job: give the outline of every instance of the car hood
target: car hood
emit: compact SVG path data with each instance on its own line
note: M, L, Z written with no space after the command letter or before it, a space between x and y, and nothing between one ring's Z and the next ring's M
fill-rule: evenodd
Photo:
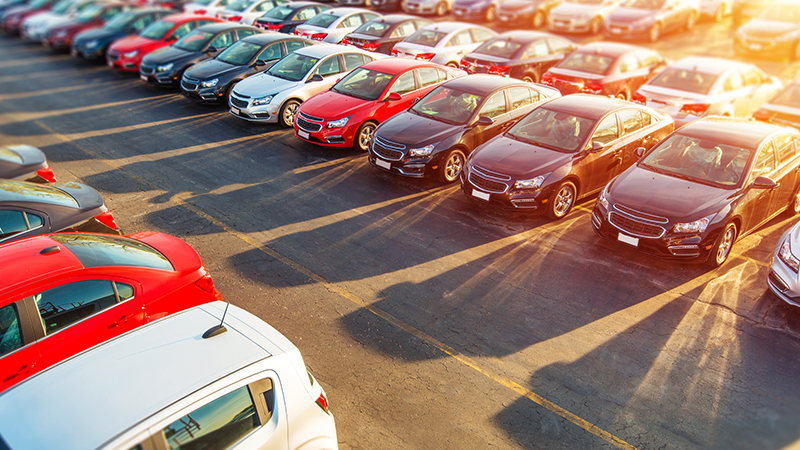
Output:
M122 53L153 47L161 43L163 41L158 41L151 39L142 37L137 35L129 36L116 41L112 45L113 49Z
M781 21L774 21L755 18L740 28L739 31L745 35L753 37L773 38L800 29L800 24Z
M625 7L618 7L611 12L608 19L619 22L632 23L647 18L654 18L658 15L659 11L646 9Z
M273 94L294 88L302 83L302 81L293 81L282 79L265 73L261 73L245 79L237 84L234 89L237 94L255 97Z
M164 64L185 59L190 59L200 55L204 52L192 51L187 51L170 46L168 47L161 48L147 54L144 60L148 63L155 64Z
M74 198L78 202L80 210L89 210L103 206L103 200L100 194L94 189L84 184L72 182L57 182L50 185L64 191Z
M581 4L566 2L554 7L551 11L551 13L566 16L591 15L602 9L602 5L596 4Z
M376 105L376 102L371 100L365 100L330 91L326 91L314 96L302 104L301 110L310 115L323 118L327 120L336 119L354 114L360 110Z
M471 163L495 172L511 176L514 179L528 179L544 173L552 172L555 168L564 165L573 159L574 154L569 154L540 147L511 139L502 134L477 149L470 159Z
M437 143L458 132L464 129L462 125L453 125L427 118L411 112L403 112L382 123L376 133L380 138L414 147L419 147L427 145L431 143Z
M197 64L188 69L185 73L188 76L202 80L221 76L232 72L236 72L246 70L248 66L243 66L235 65L215 59L211 59Z

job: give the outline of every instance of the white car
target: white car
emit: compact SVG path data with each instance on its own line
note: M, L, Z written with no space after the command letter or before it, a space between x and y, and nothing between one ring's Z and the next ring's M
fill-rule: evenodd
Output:
M461 22L441 22L431 24L420 29L404 40L396 44L391 52L393 56L423 60L458 68L462 57L474 51L484 42L496 36L497 33L485 27Z
M190 3L185 4L182 10L186 13L191 13L213 17L219 12L223 10L236 0L195 0Z
M339 45L321 44L298 49L284 57L264 72L245 79L234 86L229 101L230 113L239 118L253 122L276 123L286 127L293 127L295 114L300 104L312 96L327 90L348 73L363 64L386 56L346 46Z
M558 32L581 33L587 32L593 35L601 34L603 27L603 23L610 12L621 4L623 0L567 0L551 9L549 13L547 22L549 30Z
M32 41L39 42L46 38L51 28L63 25L73 18L85 7L93 3L98 3L94 0L60 0L53 6L51 10L35 14L26 18L21 24L20 34L24 39Z
M216 13L216 17L223 20L238 22L243 23L248 25L252 25L254 21L275 7L284 4L289 3L289 0L238 0L231 4L226 8Z
M118 449L217 448L322 449L338 449L334 419L329 411L325 392L307 371L299 350L280 333L253 315L232 305L224 318L225 332L208 337L207 330L219 325L227 304L214 302L169 316L107 342L23 381L0 395L0 447L15 449Z
M327 10L322 12L295 28L294 34L318 41L329 43L337 44L347 35L366 22L382 16L380 14L361 8L342 7Z

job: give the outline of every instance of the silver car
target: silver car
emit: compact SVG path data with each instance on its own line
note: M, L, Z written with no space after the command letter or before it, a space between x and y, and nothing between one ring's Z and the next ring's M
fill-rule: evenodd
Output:
M314 40L328 43L337 44L347 35L366 22L381 17L380 14L365 9L346 7L341 7L323 11L307 21L303 24L295 27L294 34Z
M431 24L420 29L404 40L396 44L392 51L392 56L422 60L458 68L462 57L474 51L484 42L496 36L495 32L485 27L461 22L441 22Z
M603 23L610 12L622 3L622 0L569 0L562 3L550 10L547 22L550 30L558 32L582 33L587 32L593 35L597 35L602 31Z
M773 255L767 281L769 289L779 298L794 306L800 306L800 221L784 233L779 240ZM800 200L796 196L792 211L796 213L800 211Z

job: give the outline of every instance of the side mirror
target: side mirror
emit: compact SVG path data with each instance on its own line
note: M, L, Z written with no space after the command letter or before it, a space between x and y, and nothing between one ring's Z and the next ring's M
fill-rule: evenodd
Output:
M168 42L173 42L177 40L178 38L178 37L174 35L170 35L166 40Z
M487 116L480 116L476 123L476 125L483 126L488 126L493 125L495 121L491 118Z
M592 141L591 146L591 151L592 153L596 153L601 151L605 148L605 144L602 143L597 141Z
M209 46L207 50L208 53L212 53L218 51L217 47Z
M639 147L635 149L635 155L639 158L641 158L645 152L647 150L643 147Z
M402 97L399 93L395 92L392 92L388 95L387 100L390 101L395 101L400 100L403 98Z
M769 177L764 176L760 176L756 178L751 186L756 189L771 189L776 187L777 183Z
M254 67L258 67L265 66L266 64L266 62L262 60L256 60L253 65Z
M319 74L315 74L306 82L317 82L322 81L325 79Z
M420 97L418 97L413 100L413 104L415 104L419 102L420 101Z

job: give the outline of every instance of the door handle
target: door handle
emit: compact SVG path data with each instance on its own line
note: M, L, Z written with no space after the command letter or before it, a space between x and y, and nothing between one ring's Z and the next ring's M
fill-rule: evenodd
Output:
M24 364L18 371L11 375L7 377L2 381L7 382L18 376L23 375L29 374L32 368L33 367L30 367L26 364Z
M114 327L119 326L120 323L127 323L127 315L122 315L119 319L108 327L109 329Z

